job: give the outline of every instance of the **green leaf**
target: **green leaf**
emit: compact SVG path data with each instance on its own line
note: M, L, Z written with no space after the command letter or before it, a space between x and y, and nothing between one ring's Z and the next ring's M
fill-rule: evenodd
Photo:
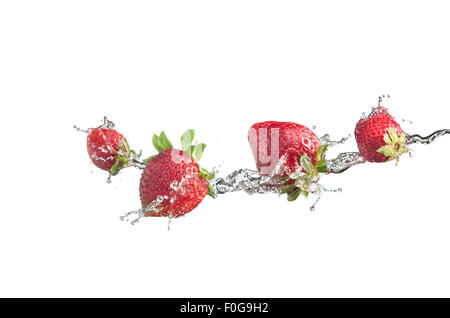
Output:
M319 161L318 161L316 165L316 170L321 173L325 173L328 172L327 162L323 159Z
M274 178L276 179L276 183L281 184L283 184L287 182L290 178L288 177L280 177L278 178Z
M301 189L297 188L297 189L293 191L293 192L288 195L288 201L295 201L301 193L302 191Z
M198 162L199 162L206 147L206 144L202 143L194 146L193 155L195 161Z
M191 145L193 146L190 146L188 151L185 151L189 154L188 155L192 157L194 152L195 146Z
M296 188L296 186L292 184L290 185L286 185L280 186L280 190L281 190L280 194L290 193L290 192Z
M377 150L377 152L382 154L386 156L387 157L391 157L395 156L395 151L392 145L386 145L381 147Z
M306 198L308 197L309 193L310 192L304 191L302 191L302 195Z
M191 129L189 130L188 130L183 134L181 138L181 142L182 150L186 152L187 154L190 150L190 148L194 139L195 133L195 131Z
M208 185L208 190L207 195L212 196L210 197L215 198L217 195L214 191L211 185Z
M210 180L214 178L214 173L210 173L207 169L203 168L200 167L200 171L199 173L201 178L208 180Z
M305 154L303 155L302 155L300 159L300 163L301 165L308 175L310 175L314 174L315 170L315 168L312 163L310 158Z
M209 171L207 169L200 167L200 173L201 177L207 176L209 173Z
M122 143L126 152L129 153L130 151L130 147L128 143L125 139L122 139Z
M302 176L303 174L304 176L304 173L300 171L298 171L291 173L289 176L289 178L295 180Z
M112 165L110 169L110 173L113 175L115 175L117 171L118 161L115 161L113 165Z
M394 128L390 127L388 129L388 133L393 143L397 143L398 141L398 136Z
M153 145L158 152L162 152L163 150L163 149L159 144L159 137L155 134L153 134L152 139L152 141Z
M309 188L311 180L309 176L308 178L308 175L304 175L295 180L295 185L299 188L305 189Z
M172 149L173 147L173 146L163 131L160 135L158 141L159 146L163 149L163 151L168 149Z
M316 155L317 160L322 160L324 157L326 151L328 147L328 144L324 144L326 145L323 145L317 150Z

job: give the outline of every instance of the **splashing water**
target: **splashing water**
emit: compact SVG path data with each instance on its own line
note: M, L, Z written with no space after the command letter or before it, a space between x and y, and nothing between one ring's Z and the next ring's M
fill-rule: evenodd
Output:
M214 194L218 195L230 192L244 191L249 194L265 194L270 193L281 194L280 186L285 182L277 182L277 176L283 175L283 167L286 161L286 157L282 156L270 176L261 176L257 171L248 169L240 169L235 171L223 178L217 178L210 181ZM354 165L364 162L358 153L345 153L340 155L335 159L327 162L331 173L339 173L344 171ZM317 183L313 183L310 194L318 195L310 210L314 211L317 204L321 198L323 192L341 192L343 189L329 190ZM350 135L338 141L332 141L329 135L326 134L320 138L321 144L326 144L330 147L344 143L352 136Z
M104 115L103 122L100 126L96 127L98 128L111 129L114 129L115 125L112 121L111 121L105 116ZM89 134L91 132L92 128L90 128L86 130L81 128L76 125L73 125L73 127L76 131L85 133Z
M413 144L417 143L424 144L429 144L433 142L439 137L448 134L450 134L450 129L443 129L436 131L429 135L425 137L423 137L417 134L411 135L407 135L407 144Z
M338 155L335 159L329 160L327 160L328 169L330 173L341 173L354 166L365 162L364 158L360 156L358 152L346 152Z
M111 129L114 129L115 128L115 124L111 121L105 116L104 116L103 120L103 124L97 128Z
M89 131L87 130L82 129L75 125L73 125L73 127L76 131L85 133L89 133Z
M323 192L342 192L342 188L334 189L327 189L321 185L320 184L316 184L316 186L319 188L313 192L313 193L317 195L316 199L310 208L310 211L315 211L315 208L317 204L320 200Z
M412 121L408 119L403 118L402 121L402 123L413 124L413 121Z
M158 213L159 213L159 209L158 208L161 204L166 198L160 195L153 201L147 207L125 213L124 215L120 216L120 220L123 221L128 222L132 225L134 225L139 222L140 219L148 214L153 212ZM132 216L137 216L130 222L129 217Z
M332 141L329 134L326 134L319 138L322 145L328 145L328 147L332 147L339 144L343 144L348 141L348 140L351 136L350 134L346 137L340 139L342 140L336 141Z
M136 154L132 152L130 153L130 157L129 162L130 166L143 170L145 168L146 164L141 158L142 156L142 150L140 150L138 154L137 152Z
M241 169L233 172L224 178L219 178L209 181L215 194L224 194L229 192L244 191L249 194L253 194L258 193L262 194L267 193L279 193L280 191L278 186L281 185L273 182L270 176L263 176L259 175L257 171L252 170L248 169Z
M211 183L213 190L216 195L228 193L229 192L244 191L249 194L264 194L271 193L280 194L280 187L284 183L277 183L273 181L272 177L259 175L257 171L246 169L241 169L231 173L231 174L224 178L218 178L211 181ZM342 192L341 188L333 190L327 189L323 186L317 183L313 183L311 186L311 193L318 196L309 210L314 211L317 204L320 200L323 192Z

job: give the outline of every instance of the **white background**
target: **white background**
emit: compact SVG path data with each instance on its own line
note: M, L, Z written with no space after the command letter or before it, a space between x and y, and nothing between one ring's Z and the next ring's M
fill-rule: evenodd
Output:
M175 145L184 130L194 127L200 140L209 144L201 163L208 169L218 165L222 176L235 169L255 167L246 136L251 123L266 120L295 121L316 128L318 134L330 133L336 140L352 132L362 112L368 113L380 94L392 94L388 107L407 132L427 134L439 128L450 128L450 79L449 4L444 1L89 1L2 1L0 5L0 126L2 139L0 225L0 296L104 296L189 297L412 296L450 296L450 212L448 206L448 169L450 136L441 138L430 146L415 146L412 159L404 155L398 168L392 163L363 165L322 179L327 188L343 187L343 193L325 195L314 213L308 210L314 198L289 203L275 195L249 196L244 193L227 194L216 199L206 198L195 211L173 222L169 233L166 218L147 218L135 226L119 221L120 214L139 207L139 170L127 169L107 185L107 174L91 165L85 149L85 136L71 128L75 124L85 128L99 125L104 114L112 119L134 148L152 155L151 135L164 129ZM329 156L357 149L353 137L349 143L332 150ZM413 124L401 123L401 119L413 120Z

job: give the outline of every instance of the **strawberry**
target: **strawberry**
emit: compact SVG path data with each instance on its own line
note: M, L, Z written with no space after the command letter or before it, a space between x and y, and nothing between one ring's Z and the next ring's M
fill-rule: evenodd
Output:
M398 161L399 157L408 151L406 144L406 137L404 132L401 127L388 112L387 109L379 105L378 107L374 108L369 116L360 119L356 125L355 132L355 136L360 154L366 161L373 162L383 162L395 159Z
M301 192L305 195L311 192L310 185L318 181L318 174L328 172L327 165L324 155L327 145L322 146L319 138L310 129L305 126L291 122L285 122L267 121L252 125L248 134L248 139L251 147L258 171L262 175L270 175L273 179L284 180L285 184L282 187L282 193L288 193L288 200L295 200Z
M114 124L105 117L105 123L101 126L96 128L92 128L87 131L88 134L87 139L87 151L93 163L100 169L108 171L113 175L117 174L122 168L129 166L130 153L136 153L128 147L129 146L124 136L114 129L113 130Z
M200 168L197 162L201 157L206 146L205 144L192 144L194 137L194 130L188 130L181 139L182 147L183 150L175 150L163 131L159 136L153 135L153 144L160 153L145 160L146 165L142 174L139 187L141 203L145 216L154 216L179 217L191 211L199 205L207 194L214 196L208 182L213 176L207 170Z
M276 168L281 168L281 176L286 176L300 168L299 158L305 153L310 159L314 165L316 163L315 154L320 147L320 140L310 129L302 125L291 122L283 122L267 121L252 125L248 134L248 139L255 159L258 172L262 175L269 175L273 173ZM282 167L277 167L282 157L286 160Z

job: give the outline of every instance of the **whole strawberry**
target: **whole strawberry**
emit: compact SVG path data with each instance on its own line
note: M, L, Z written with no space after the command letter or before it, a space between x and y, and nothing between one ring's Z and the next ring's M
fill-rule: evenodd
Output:
M204 169L200 168L197 162L200 158L206 146L205 144L191 144L194 137L194 130L188 130L181 139L183 150L175 150L163 131L159 136L153 135L153 144L160 153L145 160L146 165L142 174L139 187L141 203L145 216L154 216L179 217L191 211L199 205L207 194L214 195L209 189L208 180L214 177Z
M113 175L118 173L123 168L129 165L130 154L135 152L131 150L124 136L114 129L113 130L114 124L105 118L105 123L100 127L89 129L87 132L87 151L93 163L100 169L108 171Z
M367 117L360 119L355 128L355 136L360 154L366 161L373 162L383 162L395 159L398 161L399 156L409 151L406 145L406 137L404 132L401 127L389 113L386 108L379 106L372 110L371 114Z
M267 121L252 125L248 133L248 139L251 147L258 171L262 175L268 175L277 180L284 180L284 184L282 187L282 193L287 193L290 201L295 200L301 192L305 196L312 191L310 187L312 183L317 182L319 173L324 173L328 171L324 155L327 145L321 146L320 140L315 133L305 126L291 122L285 122Z
M310 158L312 163L316 164L315 154L321 145L318 137L310 129L305 126L291 122L285 122L268 121L253 124L248 133L248 139L255 159L258 172L262 175L269 175L273 173L276 167L280 176L286 176L300 169L300 158L304 153ZM284 159L280 167L280 158Z

